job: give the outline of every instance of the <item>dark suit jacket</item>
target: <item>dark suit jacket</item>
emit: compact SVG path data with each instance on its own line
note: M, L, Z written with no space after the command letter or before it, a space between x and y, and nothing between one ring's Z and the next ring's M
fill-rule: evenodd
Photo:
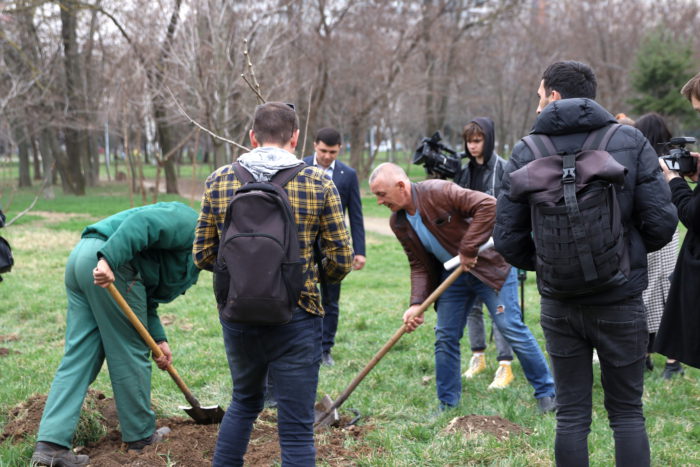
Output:
M365 256L365 236L358 177L355 170L340 161L336 160L332 179L339 192L343 213L348 212L354 253L356 255L361 255ZM314 155L304 157L304 161L309 165L313 165L314 159Z

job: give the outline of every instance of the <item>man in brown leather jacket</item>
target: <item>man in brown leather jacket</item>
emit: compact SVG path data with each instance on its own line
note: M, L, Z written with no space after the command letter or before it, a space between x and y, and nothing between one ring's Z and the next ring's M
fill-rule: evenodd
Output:
M538 343L522 320L518 302L516 273L494 249L488 249L477 255L479 247L489 239L495 222L496 200L487 194L462 188L452 182L441 180L430 180L412 184L403 170L395 164L385 163L377 167L370 177L370 188L380 204L386 205L393 213L389 224L407 254L411 270L411 305L404 315L404 321L410 333L423 323L423 316L408 320L409 314L418 307L448 274L441 264L458 254L465 272L442 295L437 303L435 358L437 392L440 410L457 406L461 397L460 345L469 312L478 296L485 303L496 325L516 353L528 380L535 390L534 395L542 412L550 412L555 408L553 379Z

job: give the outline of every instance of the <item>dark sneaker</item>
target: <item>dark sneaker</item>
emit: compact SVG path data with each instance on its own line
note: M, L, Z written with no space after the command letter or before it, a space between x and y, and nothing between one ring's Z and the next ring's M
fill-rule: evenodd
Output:
M684 375L684 370L680 362L677 361L672 363L667 362L662 375L664 379L668 380L672 379L676 375L680 375L680 376Z
M141 440L136 441L127 443L127 451L141 451L145 447L152 444L156 443L161 442L166 435L170 433L170 428L166 427L162 427L158 429L150 436Z
M334 365L334 361L331 355L330 351L328 351L322 353L322 359L321 361L322 365L328 366L332 366Z
M546 396L537 400L538 407L541 413L555 412L556 408L556 401L555 397Z
M53 443L40 441L36 443L35 450L31 458L32 465L62 467L85 466L89 464L89 457L86 455L77 455L67 448Z

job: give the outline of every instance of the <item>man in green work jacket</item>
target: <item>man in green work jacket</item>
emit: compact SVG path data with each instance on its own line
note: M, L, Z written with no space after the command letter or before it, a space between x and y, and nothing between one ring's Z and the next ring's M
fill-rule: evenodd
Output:
M65 276L68 304L64 355L51 386L40 425L32 461L37 465L80 466L89 464L88 456L74 454L70 449L87 389L99 372L106 357L123 440L130 450L138 450L162 439L165 430L155 430L155 414L151 408L150 391L151 369L148 347L105 288L113 283L145 326L164 354L156 363L163 370L173 361L163 327L156 311L159 303L168 303L183 293L196 282L199 271L194 265L191 252L198 215L193 209L179 202L162 202L120 212L87 227L68 259Z

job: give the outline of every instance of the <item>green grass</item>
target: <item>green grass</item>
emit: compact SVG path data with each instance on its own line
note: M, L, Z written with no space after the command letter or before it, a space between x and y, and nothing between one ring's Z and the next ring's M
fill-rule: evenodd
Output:
M488 372L464 383L462 402L456 410L436 416L432 329L436 314L429 310L426 324L413 334L405 335L356 389L341 410L357 409L362 415L361 422L375 426L362 441L372 446L372 453L354 462L358 466L552 465L555 417L540 415L518 361L514 362L515 381L509 389L494 392L486 389L496 368L493 345L487 350ZM6 422L9 409L37 393L46 394L62 355L66 300L63 283L64 262L86 223L130 206L127 190L113 185L89 190L89 196L79 198L59 195L52 201L41 200L32 212L11 227L0 231L14 247L16 266L1 285L0 335L16 334L19 340L0 343L16 353L0 357L0 431ZM318 392L336 398L399 326L409 298L409 270L405 255L395 238L368 233L367 268L350 274L344 283L341 298L341 318L334 355L336 366L321 368ZM174 323L166 327L174 354L174 365L203 405L229 405L231 383L211 288L211 274L205 271L196 285L184 296L160 308L160 315L175 317ZM686 376L669 382L662 379L663 356L653 356L657 369L646 377L645 409L654 465L681 465L700 464L700 401L699 370L686 368ZM515 435L503 442L488 436L468 440L459 434L443 434L443 429L453 417L467 414L498 415L526 428L531 434ZM602 400L602 389L598 379L594 388L594 416L590 438L591 466L606 466L614 463L614 446ZM178 407L186 402L168 375L154 368L152 395L161 415L183 415ZM26 465L35 439L0 444L0 466ZM544 348L534 274L529 273L526 289L526 321ZM25 208L34 197L34 190L18 190L7 218ZM366 215L387 217L390 212L368 196L363 199ZM91 387L113 395L105 368Z

